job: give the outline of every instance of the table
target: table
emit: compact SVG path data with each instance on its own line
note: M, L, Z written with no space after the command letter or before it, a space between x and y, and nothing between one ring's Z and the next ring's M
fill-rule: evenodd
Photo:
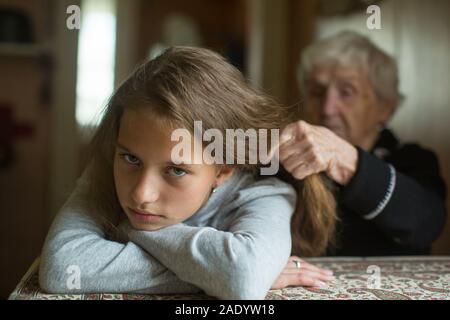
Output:
M311 263L331 269L335 272L336 280L325 288L317 289L301 287L291 287L279 290L270 290L266 296L266 300L305 300L309 299L318 300L450 300L450 256L417 256L415 257L377 257L373 258L351 257L331 257L306 259ZM186 295L152 295L125 293L121 294L102 293L90 294L47 294L41 291L38 284L38 273L39 259L36 260L8 298L14 300L60 300L64 299L77 300L141 300L214 299L204 294Z

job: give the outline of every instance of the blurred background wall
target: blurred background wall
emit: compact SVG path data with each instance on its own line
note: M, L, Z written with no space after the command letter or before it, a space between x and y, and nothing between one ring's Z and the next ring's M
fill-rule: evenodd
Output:
M367 30L366 2L355 0L326 1L314 0L119 0L0 0L0 13L13 12L22 22L14 29L0 28L0 159L0 298L6 298L39 252L52 219L66 199L82 169L83 152L89 137L89 133L109 94L133 69L140 61L156 55L169 45L189 45L206 46L222 53L246 75L254 85L267 91L283 103L299 103L301 99L296 81L297 62L303 49L313 41L344 29L352 29L368 35L378 45L397 58L400 69L401 89L407 99L394 118L392 126L401 139L420 142L438 152L443 174L450 186L450 127L447 123L450 118L450 2L446 0L392 0L376 1L381 8L382 30ZM72 4L82 5L81 30L67 28L67 8ZM433 248L433 254L450 254L450 222Z

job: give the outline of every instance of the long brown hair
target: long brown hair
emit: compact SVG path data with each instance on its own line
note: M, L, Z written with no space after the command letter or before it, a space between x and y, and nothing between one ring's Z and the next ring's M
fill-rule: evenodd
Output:
M113 166L114 152L121 118L125 109L141 107L151 112L155 119L173 128L182 127L194 132L194 121L202 121L202 130L217 129L225 135L226 129L280 129L299 118L295 107L279 105L270 97L251 87L241 73L220 55L207 49L187 47L172 47L156 58L145 62L115 91L105 109L103 117L90 144L88 158L89 204L91 209L105 226L113 228L119 220L120 207L114 187ZM310 256L323 254L334 233L335 213L334 198L319 175L313 175L301 182L292 180L298 191L298 202L296 211L292 219L293 253L305 256ZM256 173L262 163L250 164L247 160L244 164L235 164L237 169ZM269 142L271 131L267 130ZM280 179L288 179L280 174Z

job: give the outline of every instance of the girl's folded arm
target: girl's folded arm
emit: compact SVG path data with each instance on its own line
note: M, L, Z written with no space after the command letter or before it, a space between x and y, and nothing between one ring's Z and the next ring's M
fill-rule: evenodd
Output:
M173 225L156 231L140 231L132 229L128 223L121 225L121 229L128 233L129 239L140 245L170 269L181 279L201 288L208 294L223 299L264 299L271 286L286 265L291 251L290 219L294 210L295 199L279 195L274 195L253 200L240 207L233 222L228 231L220 231L210 227L193 227L182 224Z
M144 250L131 242L123 243L106 240L103 230L99 227L91 216L87 215L83 199L84 195L76 190L57 216L47 236L41 255L39 275L39 282L42 289L51 293L129 292L150 293L191 293L200 291L197 287L182 281L172 272ZM77 189L84 188L79 185Z

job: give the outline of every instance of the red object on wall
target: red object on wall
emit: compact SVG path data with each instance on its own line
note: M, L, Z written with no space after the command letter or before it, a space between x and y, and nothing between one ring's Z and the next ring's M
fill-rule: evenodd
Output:
M13 110L11 105L7 103L0 102L0 168L8 165L12 161L13 157L13 143L19 138L28 137L32 136L33 131L33 127L29 124L25 123L18 123L14 121L13 114Z

